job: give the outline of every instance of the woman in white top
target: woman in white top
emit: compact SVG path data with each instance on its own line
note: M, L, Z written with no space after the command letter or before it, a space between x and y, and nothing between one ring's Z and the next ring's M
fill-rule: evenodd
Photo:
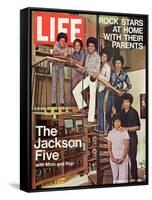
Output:
M115 116L114 123L114 128L109 132L108 137L108 150L110 157L110 163L112 171L113 177L113 183L127 183L128 181L128 160L129 142L129 136L127 131L123 131L123 129L121 129L121 120L119 115L117 113L117 116Z

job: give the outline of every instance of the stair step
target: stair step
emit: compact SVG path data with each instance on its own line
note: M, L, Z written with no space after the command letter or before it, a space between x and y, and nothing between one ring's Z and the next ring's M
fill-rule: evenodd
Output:
M111 168L106 170L105 169L104 175L108 175L106 176L111 175L112 175L112 173Z
M99 156L105 157L109 157L109 155L108 151L100 151L99 154Z
M108 151L108 145L106 144L100 144L99 147L101 149L107 149Z
M90 181L93 185L97 185L97 174L92 174L88 176L88 177Z
M102 138L104 137L107 137L109 135L107 133L103 133L98 135Z
M108 141L106 137L100 137L97 139L101 142L103 142L107 144Z
M109 158L104 158L106 159L100 159L100 163L109 163L109 161L110 163Z
M64 113L75 114L76 109L75 107L65 106L53 107L49 106L45 107L47 106L41 106L37 107L34 107L33 110L34 113L46 113L54 115L62 114Z
M112 184L113 182L112 176L108 178L104 177L106 178L103 178L103 184Z
M99 125L97 124L85 124L84 127L97 127Z
M110 164L109 164L107 165L106 165L100 168L100 171L103 171L110 168Z

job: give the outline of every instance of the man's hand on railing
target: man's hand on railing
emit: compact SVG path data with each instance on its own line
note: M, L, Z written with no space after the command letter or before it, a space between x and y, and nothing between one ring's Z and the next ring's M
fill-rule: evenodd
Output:
M80 69L79 67L79 69L81 73L85 73L86 71L86 67L84 67Z
M71 65L74 65L76 63L74 59L72 58L67 59L69 60Z
M98 77L98 73L96 72L94 72L90 75L95 79Z
M123 96L124 92L120 91L118 91L118 96Z

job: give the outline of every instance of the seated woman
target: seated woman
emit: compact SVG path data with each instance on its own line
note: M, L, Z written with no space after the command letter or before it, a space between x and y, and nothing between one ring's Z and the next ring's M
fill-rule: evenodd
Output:
M121 129L121 119L119 114L117 114L114 119L114 128L109 132L108 137L108 150L110 157L110 163L112 171L113 177L113 182L114 184L119 183L127 183L128 181L128 164L129 160L128 156L129 146L129 136L127 131L123 131L123 129Z

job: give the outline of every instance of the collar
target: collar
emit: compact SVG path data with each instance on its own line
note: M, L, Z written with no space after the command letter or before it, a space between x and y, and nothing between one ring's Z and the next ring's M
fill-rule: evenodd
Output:
M92 54L88 53L87 54L87 55L92 56L96 56L97 55L97 51L93 52Z
M63 49L67 48L67 45L66 45L63 47L60 46L59 42L57 42L57 46L61 49Z
M118 76L121 76L119 75L124 74L124 72L121 68L121 70ZM113 72L117 75L115 69Z
M131 105L127 113L126 113L124 108L123 111L125 114L126 114L134 109L132 107Z

